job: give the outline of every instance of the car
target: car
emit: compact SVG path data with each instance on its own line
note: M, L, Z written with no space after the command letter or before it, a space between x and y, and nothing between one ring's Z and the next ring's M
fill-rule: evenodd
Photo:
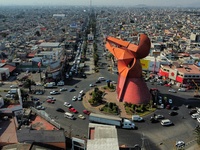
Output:
M10 88L18 88L18 85L11 85Z
M75 96L73 96L72 101L76 101L77 99L77 97Z
M187 103L186 108L190 109L194 107L193 106L189 104L188 105Z
M36 109L41 110L45 110L45 107L41 105L40 105L36 107Z
M169 114L170 116L174 116L178 115L178 112L176 111L170 111Z
M102 82L98 80L95 82L97 84Z
M43 93L43 91L36 91L35 94L38 95L42 95Z
M84 120L85 118L86 117L81 114L79 114L78 117L79 118Z
M162 115L159 114L154 116L156 117L154 118L158 119L162 119L166 118Z
M186 90L186 88L179 88L178 91L181 92L185 92Z
M63 105L69 108L73 106L69 103L67 102L66 102L65 101Z
M200 115L197 119L197 120L200 124Z
M193 109L189 111L190 116L191 115L197 113L197 110L195 109Z
M83 100L82 99L82 96L80 94L77 99L79 101Z
M154 117L151 117L150 120L151 123L156 123L160 121L156 118Z
M8 98L12 99L16 96L13 94L6 94L5 97Z
M50 100L57 101L55 100L57 99L52 96L47 96L47 99L52 99Z
M51 99L47 99L46 102L48 103L52 103L52 105L55 101Z
M194 119L196 119L200 117L200 114L199 113L195 113L190 116Z
M179 148L184 148L185 146L185 142L183 141L176 141L176 147Z
M115 81L111 81L112 84L117 84L117 82Z
M176 93L176 90L172 89L170 89L167 91L174 93Z
M56 91L52 91L51 90L50 95L56 95L61 93L57 91Z
M90 87L95 87L97 85L90 83L92 84L89 84Z
M171 87L171 84L164 84L165 87Z
M75 108L71 107L70 109L69 107L69 111L74 113L78 113L78 112Z
M180 109L176 106L173 106L172 105L171 110L177 110Z
M77 91L73 88L68 91L71 92Z
M171 106L170 105L166 105L166 109L171 109Z
M89 115L91 112L87 110L83 110L83 112L84 114Z
M67 91L67 88L62 88L61 87L60 92L65 91Z
M30 99L33 101L39 101L39 98L33 97Z
M168 119L163 119L165 120L161 120L161 125L164 126L169 126L174 124Z
M56 111L59 112L64 113L66 111L61 108L57 108Z

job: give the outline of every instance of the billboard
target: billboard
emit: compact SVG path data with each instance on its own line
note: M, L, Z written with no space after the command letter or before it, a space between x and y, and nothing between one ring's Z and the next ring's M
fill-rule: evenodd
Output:
M149 62L148 70L151 71L155 72L153 71L158 72L159 72L160 66L160 62L150 61L152 62Z
M141 67L142 65L142 70L148 70L149 66L149 64L150 60L140 59Z

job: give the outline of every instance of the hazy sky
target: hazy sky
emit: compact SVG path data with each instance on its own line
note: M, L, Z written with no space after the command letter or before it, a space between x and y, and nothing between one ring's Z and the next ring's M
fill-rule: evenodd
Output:
M90 5L90 1L92 2L92 5L102 5L107 6L105 5L122 6L134 6L140 4L145 4L151 6L187 6L187 5L191 6L191 5L195 6L200 7L200 0L4 0L0 0L0 4L3 5L83 5L88 6Z

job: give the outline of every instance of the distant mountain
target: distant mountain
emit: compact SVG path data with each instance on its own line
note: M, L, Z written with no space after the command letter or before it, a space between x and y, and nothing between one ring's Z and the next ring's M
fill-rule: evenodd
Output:
M135 7L149 7L147 5L143 4L137 4L139 5L135 5Z

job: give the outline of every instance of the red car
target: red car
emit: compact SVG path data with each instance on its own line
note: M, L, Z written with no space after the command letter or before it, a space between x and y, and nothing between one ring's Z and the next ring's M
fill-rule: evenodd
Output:
M170 87L172 86L170 84L166 84L163 86Z
M89 115L91 112L87 110L83 110L83 112L84 114Z
M71 107L73 108L69 108L69 111L74 113L78 113L78 112L75 108Z
M47 99L46 102L50 103L54 103L54 100L50 99Z

